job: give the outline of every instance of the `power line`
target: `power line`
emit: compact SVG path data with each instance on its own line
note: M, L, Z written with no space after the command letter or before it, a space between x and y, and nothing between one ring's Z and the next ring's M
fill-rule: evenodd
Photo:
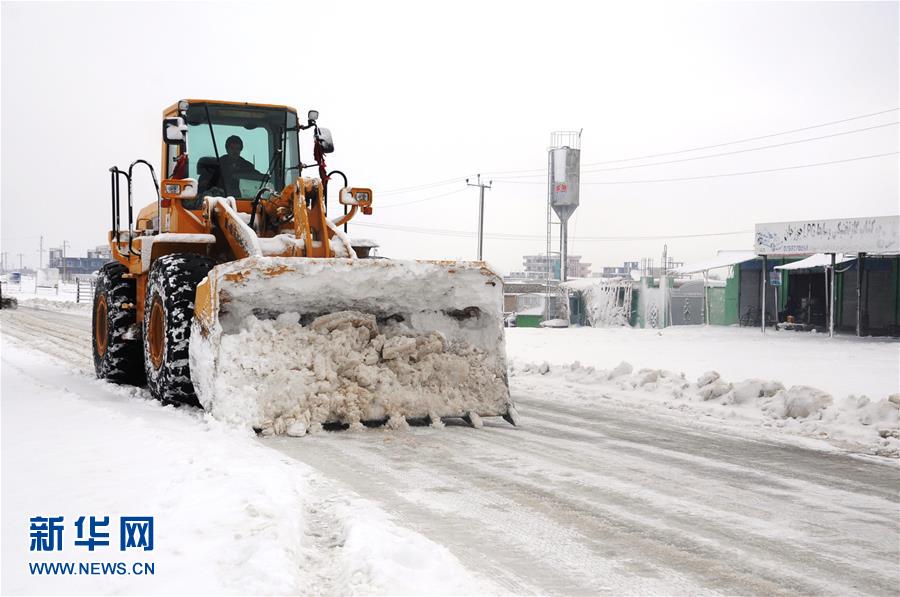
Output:
M618 159L587 163L581 165L584 166L603 165L679 154L708 149L712 149L731 145L805 131L886 114L900 110L900 106L886 110L850 117L842 119L809 126L752 137L744 138L720 143L677 150ZM492 175L503 174L514 174L532 172L546 172L546 168L538 168L536 169L493 171L487 173Z
M742 234L752 234L754 230L740 230L725 232L689 234L636 236L594 236L578 237L578 241L605 242L680 239L710 237L730 236ZM476 236L475 232L460 230L425 228L398 225L380 224L357 223L356 226L427 235L466 238ZM501 240L543 240L545 236L539 235L500 233L485 233L485 237Z
M410 205L429 201L461 193L467 189L465 188L461 188L453 191L406 202L400 203L382 205L378 204L374 205L379 209L383 209Z
M900 124L900 122L891 122L858 129L814 137L780 143L713 154L642 164L619 166L608 168L582 170L582 172L600 172L639 168L671 164L712 158L756 151L803 143L851 134L858 133ZM542 174L524 175L498 178L498 180L507 180L515 178L523 178L546 177L546 172Z
M845 159L775 168L737 172L686 177L638 180L614 181L580 181L581 185L606 185L658 183L688 181L750 175L830 165L864 160L896 155L900 152L894 151L885 153L854 157ZM505 184L518 184L545 185L545 181L531 181L497 180L497 182Z
M418 233L437 236L444 236L466 238L470 238L477 235L473 232L458 230L414 227L409 226L382 224L367 224L359 223L358 226L372 227L403 232ZM493 238L511 240L524 240L543 239L545 236L521 234L499 233L495 233L487 235Z
M900 108L895 108L890 109L878 112L861 115L824 123L779 132L736 140L710 145L654 154L621 159L582 164L586 166L598 165L658 157L708 149L712 149L725 146L764 139L783 135L795 133L871 117L889 113L900 110Z
M28 240L33 239L40 238L40 235L32 235L30 236L23 236L9 237L5 236L4 235L3 240Z
M859 115L838 120L762 135L734 140L715 144L631 157L582 164L582 166L592 166L612 164L671 155L721 147L805 131L881 115L898 111L900 108L892 108L887 110ZM379 191L378 195L382 196L407 193L446 185L465 180L466 176L459 176L448 179L393 189ZM543 168L496 171L489 171L488 174L497 175L529 173L542 173L534 176L546 176L546 167ZM884 125L818 137L809 139L809 141L867 130L892 125L897 123L889 123ZM780 146L780 144L770 146L741 150L735 153ZM703 159L707 157L715 157L719 155L729 155L724 153L710 156L702 156L688 159ZM806 140L784 143L786 145L795 143L806 142ZM645 164L648 166L661 164Z
M467 177L463 176L430 183L424 183L417 185L382 191L379 191L379 196L399 194L441 186L463 181Z

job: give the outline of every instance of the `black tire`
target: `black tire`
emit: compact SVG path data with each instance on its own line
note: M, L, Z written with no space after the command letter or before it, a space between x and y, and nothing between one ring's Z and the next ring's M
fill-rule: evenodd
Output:
M148 278L144 305L143 336L144 361L147 385L153 397L167 404L199 405L191 380L188 359L189 345L196 287L215 264L210 258L193 254L173 254L158 258L151 267Z
M136 320L136 281L123 277L128 271L127 267L117 262L110 262L101 268L95 285L92 321L92 342L95 371L98 378L121 384L142 385L144 381L143 349L140 337L140 328Z

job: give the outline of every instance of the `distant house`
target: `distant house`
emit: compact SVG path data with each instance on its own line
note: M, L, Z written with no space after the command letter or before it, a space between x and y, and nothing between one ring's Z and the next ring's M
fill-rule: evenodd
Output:
M510 277L529 279L546 279L549 271L551 279L559 279L560 273L560 257L556 255L525 255L523 259L523 271L513 273ZM591 264L581 262L582 257L578 255L568 255L567 260L567 274L569 278L589 277L591 273Z
M88 251L86 257L68 256L64 256L64 252L62 248L53 248L49 249L49 257L47 266L50 268L55 268L59 270L64 279L68 279L77 274L90 274L97 270L111 260L111 252L108 246L102 245Z

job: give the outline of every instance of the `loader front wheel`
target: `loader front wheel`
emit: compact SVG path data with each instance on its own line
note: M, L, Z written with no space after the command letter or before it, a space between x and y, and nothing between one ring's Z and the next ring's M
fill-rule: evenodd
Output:
M117 262L111 262L101 268L95 284L92 323L92 341L95 370L97 377L116 383L139 385L144 382L144 372L142 362L142 350L136 318L135 308L136 300L136 285L134 280L123 277L128 271L125 266Z
M188 353L196 287L214 265L212 260L203 256L191 254L173 254L158 258L152 266L148 278L144 307L143 333L144 349L144 362L148 388L153 396L164 403L199 406L190 375Z

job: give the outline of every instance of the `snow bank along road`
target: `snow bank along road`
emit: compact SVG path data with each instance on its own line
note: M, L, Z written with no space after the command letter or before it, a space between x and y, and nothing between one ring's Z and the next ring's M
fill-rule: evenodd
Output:
M320 484L313 494L333 492L346 511L358 500L375 512L386 512L397 526L389 533L357 532L354 557L362 562L348 578L369 569L366 582L355 584L323 582L323 591L397 592L403 588L375 581L382 549L394 556L383 558L388 569L425 547L437 553L435 543L450 550L439 562L449 570L467 569L474 585L445 584L438 565L419 578L438 592L477 590L492 592L572 594L897 594L900 582L900 473L895 461L787 444L772 435L736 435L677 411L653 410L610 397L590 394L602 391L558 376L516 375L510 378L523 423L518 429L489 419L482 430L448 424L447 429L413 428L407 431L370 430L360 433L329 433L299 438L269 438L250 443L270 449L253 450L252 457L272 469L285 465L276 451L308 465L307 484ZM16 402L34 399L7 385L7 375L30 375L28 363L15 357L20 342L55 355L88 372L90 368L88 319L82 316L21 310L2 313L2 334L16 340L16 350L3 353L4 470L9 452L23 449L8 443L7 412ZM209 441L208 419L184 409L156 408L152 424L177 428L185 443ZM121 393L120 402L91 400L86 390L73 387L90 383L83 373L80 382L72 381L66 399L123 417L146 417L147 402ZM344 515L335 519L334 508L315 509L304 524L353 528ZM265 496L280 489L276 484L247 488L243 499L262 502L268 517L280 504ZM298 553L321 562L333 546L308 542L296 552L298 569L305 565ZM4 472L4 555L9 554L7 504L8 478ZM230 585L235 589L285 591L290 583L264 585ZM198 451L210 476L227 464ZM416 550L400 550L397 541L381 544L384 536L418 542ZM227 542L236 549L254 537L245 532ZM97 494L108 478L93 481ZM232 482L227 493L243 491ZM274 560L286 567L289 557Z

